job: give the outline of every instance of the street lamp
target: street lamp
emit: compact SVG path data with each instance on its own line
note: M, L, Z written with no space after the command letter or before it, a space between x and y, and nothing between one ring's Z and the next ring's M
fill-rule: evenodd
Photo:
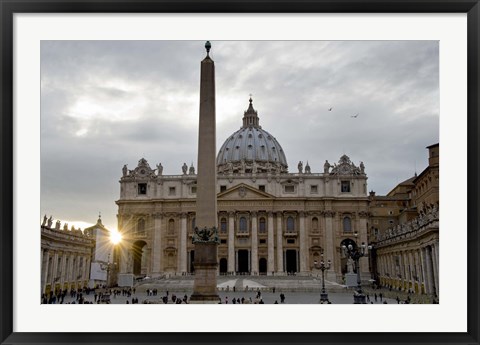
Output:
M321 260L319 264L315 259L314 263L314 267L321 270L322 272L322 288L320 296L320 302L328 302L328 294L326 293L325 286L325 281L324 276L325 270L326 270L330 269L331 265L331 261L329 259L325 264L323 257L323 252L321 255Z
M111 263L110 260L110 253L108 254L107 263L100 263L101 269L107 272L106 283L107 287L109 287L109 279L110 271L113 266L114 268L116 264L115 262Z
M342 245L343 252L346 256L351 258L354 262L357 275L357 283L356 292L354 295L354 304L366 304L366 297L363 293L361 285L361 279L360 272L359 259L362 257L368 256L368 250L372 249L371 245L367 246L366 244L362 242L361 247L357 246L356 241L354 247L351 243L347 245ZM355 233L355 237L357 237L357 233Z

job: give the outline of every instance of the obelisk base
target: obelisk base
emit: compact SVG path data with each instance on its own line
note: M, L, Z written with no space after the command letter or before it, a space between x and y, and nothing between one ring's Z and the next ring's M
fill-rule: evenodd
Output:
M195 261L194 266L195 270L194 289L192 296L190 298L190 303L195 304L217 304L221 301L217 292L217 243L195 243Z

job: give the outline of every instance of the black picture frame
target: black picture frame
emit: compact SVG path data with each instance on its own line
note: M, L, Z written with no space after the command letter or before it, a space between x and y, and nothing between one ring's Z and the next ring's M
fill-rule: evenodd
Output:
M479 120L479 26L480 5L478 0L409 0L397 1L375 0L366 1L338 0L303 0L299 1L265 0L254 1L248 0L212 0L208 1L158 0L141 1L129 0L120 1L98 0L68 1L64 0L38 0L26 1L0 0L1 30L2 34L0 48L1 69L0 74L1 85L0 100L2 111L0 118L1 137L0 170L1 221L0 236L1 255L0 280L0 339L3 344L72 344L170 344L229 343L244 344L292 343L369 344L373 343L420 344L479 344L479 256L478 252L479 244L479 163L480 154L478 137L480 133ZM13 211L14 193L12 183L14 179L13 160L13 19L15 13L96 13L143 13L147 12L170 13L231 13L235 12L248 13L437 13L467 13L468 43L468 192L468 250L467 254L468 284L467 332L463 333L291 333L76 333L13 333Z

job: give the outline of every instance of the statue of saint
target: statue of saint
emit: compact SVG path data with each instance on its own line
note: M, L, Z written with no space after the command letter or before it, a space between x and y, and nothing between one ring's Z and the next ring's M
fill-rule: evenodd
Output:
M64 231L68 231L68 223L64 223L63 229Z
M43 218L42 226L45 226L47 222L47 217L45 214Z
M256 161L253 161L252 166L252 173L255 174L257 173L257 166Z
M190 175L194 175L195 173L195 169L193 165L193 162L189 169L189 173Z
M227 165L227 173L233 173L233 166L232 162L228 162Z
M353 270L354 262L353 264L353 259L349 257L347 260L347 273L354 273Z
M128 172L127 165L125 164L122 169L122 172L124 177L127 176Z
M185 176L187 173L188 167L185 162L182 167L182 171Z
M331 166L329 162L327 161L329 160L326 160L324 166L324 173L327 174L329 173L329 170Z
M58 230L60 230L61 223L60 220L57 220L55 225L55 229Z
M298 166L298 170L300 174L303 173L303 165L302 161L299 161Z
M245 161L243 158L240 163L241 165L241 173L245 173Z
M48 223L47 227L50 228L51 228L51 227L53 223L53 220L51 215L49 219L48 218L48 222L47 225Z
M157 175L160 176L162 175L163 171L163 167L161 163L159 163L155 166L157 166Z
M363 174L365 173L365 167L363 161L361 161L360 164L360 173Z

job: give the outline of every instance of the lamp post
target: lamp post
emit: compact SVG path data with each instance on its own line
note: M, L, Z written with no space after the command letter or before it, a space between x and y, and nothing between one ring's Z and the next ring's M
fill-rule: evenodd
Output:
M325 281L324 276L325 270L326 270L330 269L331 265L331 261L329 259L325 264L323 257L323 252L321 255L321 260L319 264L315 259L314 263L314 267L321 270L322 272L322 288L320 296L320 302L328 302L328 293L326 293L325 286Z
M106 271L107 273L106 282L106 286L109 287L110 285L110 270L117 264L114 262L110 263L110 253L108 254L107 263L101 263L101 269Z
M354 304L366 304L366 297L362 290L361 281L360 271L359 260L362 257L368 256L368 250L372 250L372 246L368 246L362 242L361 246L358 246L355 241L355 247L351 244L347 245L342 245L343 252L346 256L351 258L354 262L357 275L357 283L356 292L354 295ZM357 233L355 233L355 237L357 237Z

